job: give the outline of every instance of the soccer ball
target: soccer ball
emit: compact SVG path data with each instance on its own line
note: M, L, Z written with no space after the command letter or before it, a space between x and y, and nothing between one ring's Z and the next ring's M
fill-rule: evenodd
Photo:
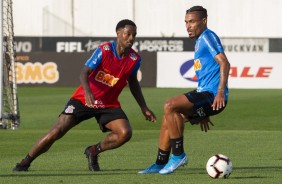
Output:
M207 173L208 173L210 177L215 178L228 178L232 171L232 163L230 159L226 156L222 154L217 154L209 158L209 159L206 166Z

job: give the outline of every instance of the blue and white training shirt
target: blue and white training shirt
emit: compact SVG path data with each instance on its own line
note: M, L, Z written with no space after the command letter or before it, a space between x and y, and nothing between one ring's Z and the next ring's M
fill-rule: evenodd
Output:
M197 91L199 92L208 91L212 93L216 96L218 90L218 86L220 81L220 65L216 62L214 58L217 54L225 52L220 41L219 37L212 31L208 29L206 29L198 38L196 41L195 48L194 63L194 67L198 80L198 86ZM225 93L226 99L227 101L228 89L226 86Z

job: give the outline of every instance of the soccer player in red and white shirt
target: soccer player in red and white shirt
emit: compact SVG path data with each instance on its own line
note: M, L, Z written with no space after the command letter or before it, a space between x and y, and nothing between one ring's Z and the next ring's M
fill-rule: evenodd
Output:
M132 135L131 127L127 117L122 109L118 100L119 95L128 82L129 87L141 110L146 119L156 123L156 118L153 112L147 106L137 79L137 72L140 66L141 59L139 55L131 48L134 42L136 36L137 30L135 23L130 20L125 19L120 21L116 26L117 42L108 42L101 45L95 51L91 57L87 61L81 72L80 77L81 84L72 95L64 110L59 116L57 121L50 131L41 138L40 138L22 161L15 166L14 171L27 171L32 161L51 147L54 142L62 137L72 128L81 122L88 119L95 117L100 128L104 132L109 131L110 133L102 140L95 145L89 146L85 149L85 153L88 160L89 171L99 171L100 169L98 162L98 154L104 151L117 148L129 141Z

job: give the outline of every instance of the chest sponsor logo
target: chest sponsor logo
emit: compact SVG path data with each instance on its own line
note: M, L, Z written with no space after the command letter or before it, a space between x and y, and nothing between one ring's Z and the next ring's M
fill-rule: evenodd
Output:
M195 71L197 71L201 69L202 67L201 63L199 59L198 59L194 61L194 67Z
M119 78L116 78L113 76L104 72L105 71L99 71L95 77L95 80L102 83L107 85L108 86L112 87L118 82Z

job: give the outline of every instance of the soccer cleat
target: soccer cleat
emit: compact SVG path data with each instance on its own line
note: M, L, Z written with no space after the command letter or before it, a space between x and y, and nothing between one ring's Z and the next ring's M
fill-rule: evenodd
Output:
M30 166L30 164L26 165L25 165L18 163L17 163L15 167L14 166L13 171L28 171L28 169Z
M100 171L100 169L98 161L98 155L94 156L93 156L89 150L89 148L88 146L85 150L84 155L85 153L87 160L88 158L88 167L90 171Z
M149 167L145 169L138 172L138 174L144 174L157 173L162 169L164 168L165 164L161 165L159 165L155 163L153 164Z
M178 167L186 165L188 163L188 159L185 153L180 154L182 155L176 156L172 154L171 158L170 158L168 163L166 164L164 168L159 171L159 174L169 174L175 171Z

